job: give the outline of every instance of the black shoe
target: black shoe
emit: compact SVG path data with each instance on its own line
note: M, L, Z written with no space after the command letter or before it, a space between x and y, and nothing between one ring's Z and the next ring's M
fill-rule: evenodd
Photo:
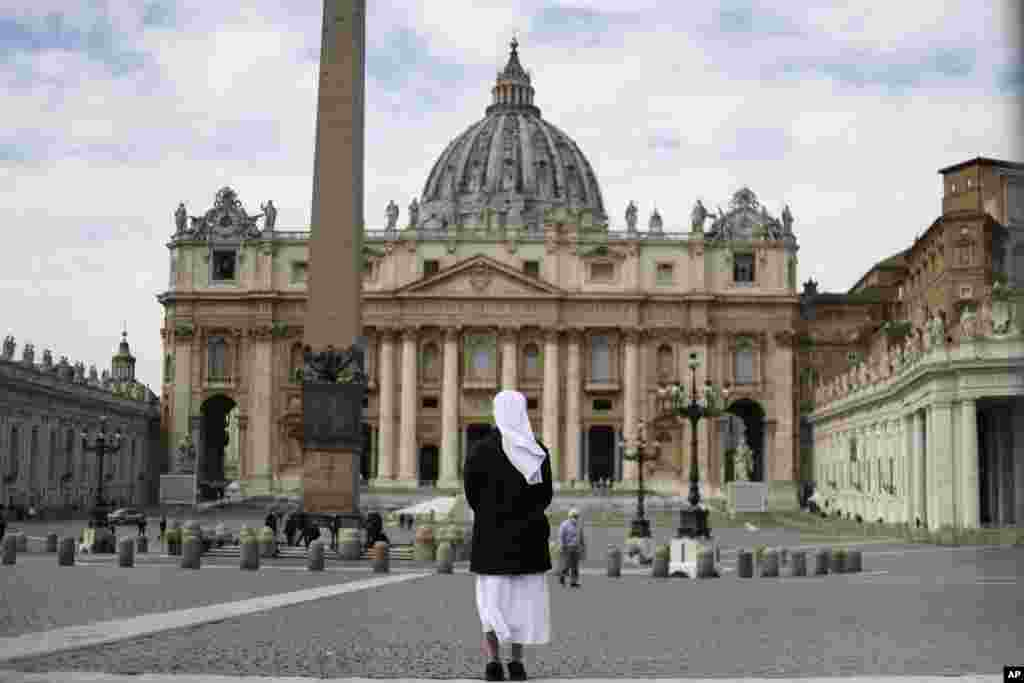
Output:
M508 663L509 677L509 681L526 681L527 679L525 669L522 663L518 661L511 661Z
M504 681L504 671L501 663L492 661L487 664L485 670L485 681Z
M581 587L580 583L576 582L570 584L571 587L579 588Z

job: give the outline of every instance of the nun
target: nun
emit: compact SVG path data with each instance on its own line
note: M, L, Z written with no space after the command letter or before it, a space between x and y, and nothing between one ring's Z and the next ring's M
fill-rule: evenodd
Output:
M464 467L464 484L467 501L474 513L470 571L476 574L476 602L484 636L483 648L488 660L485 670L486 681L505 681L500 655L500 643L507 644L509 657L508 672L511 681L527 680L522 659L523 645L541 645L550 642L550 598L546 574L552 567L549 546L550 526L545 513L553 497L551 465L547 448L535 438L528 418L526 397L515 391L502 391L494 397L495 429L474 447Z

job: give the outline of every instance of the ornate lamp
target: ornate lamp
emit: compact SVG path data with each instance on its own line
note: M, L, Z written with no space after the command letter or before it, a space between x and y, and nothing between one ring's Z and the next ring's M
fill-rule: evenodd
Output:
M638 470L638 483L636 516L631 522L630 537L651 538L650 521L645 518L644 499L644 482L643 477L645 461L656 460L659 454L660 444L657 440L649 442L646 436L646 427L643 420L639 420L636 438L628 440L620 440L619 444L623 451L623 457L628 460L637 462Z
M98 460L97 483L94 506L92 512L92 517L96 526L106 526L108 507L104 501L103 490L105 478L103 468L104 456L108 454L115 454L120 450L122 443L122 435L119 428L112 434L106 433L107 417L103 416L100 420L100 427L91 444L87 433L83 428L81 435L83 451L96 453Z
M661 412L667 415L675 416L678 420L688 419L691 427L691 437L688 508L680 510L680 526L676 533L678 538L710 537L711 530L707 524L708 512L700 504L697 426L701 418L718 416L725 412L729 393L728 386L718 389L707 379L699 396L696 384L696 369L701 365L697 352L692 352L689 357L688 366L691 372L691 380L689 398L682 381L660 388L658 392Z

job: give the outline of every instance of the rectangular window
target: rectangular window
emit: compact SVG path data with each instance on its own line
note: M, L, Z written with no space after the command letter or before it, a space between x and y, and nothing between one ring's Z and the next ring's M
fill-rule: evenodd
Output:
M734 282L739 283L751 283L755 282L755 263L753 254L734 254Z
M528 276L536 278L539 278L540 274L540 263L536 260L526 260L523 265L523 272Z
M208 376L211 381L217 381L228 379L227 366L227 344L223 337L211 337L208 343Z
M216 282L233 281L236 279L236 263L237 255L235 251L231 250L214 250L212 260L212 280Z
M594 282L610 282L614 281L615 267L613 263L601 262L590 264L590 279Z
M527 398L527 410L536 410L538 407L538 400L535 398Z
M673 264L662 263L657 265L656 272L656 284L661 285L669 285L673 283L674 277L674 271Z
M424 397L422 400L422 409L434 409L438 408L438 399L435 397Z
M592 405L594 412L607 412L613 410L613 401L610 399L594 399Z
M754 383L754 351L750 349L740 349L735 352L735 371L734 376L736 384L750 384Z
M424 272L424 277L429 277L439 272L439 261L435 259L426 259L423 264Z
M291 281L293 284L306 283L308 271L308 264L305 262L293 262L292 264Z

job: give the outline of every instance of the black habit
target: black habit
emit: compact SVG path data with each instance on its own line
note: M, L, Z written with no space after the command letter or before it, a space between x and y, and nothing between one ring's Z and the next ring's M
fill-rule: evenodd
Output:
M479 574L512 575L543 573L552 569L549 545L550 526L545 513L553 498L552 477L549 450L538 441L547 455L542 464L542 483L531 485L504 454L499 430L495 428L490 435L476 445L466 462L464 470L464 485L467 501L474 513L470 571Z

